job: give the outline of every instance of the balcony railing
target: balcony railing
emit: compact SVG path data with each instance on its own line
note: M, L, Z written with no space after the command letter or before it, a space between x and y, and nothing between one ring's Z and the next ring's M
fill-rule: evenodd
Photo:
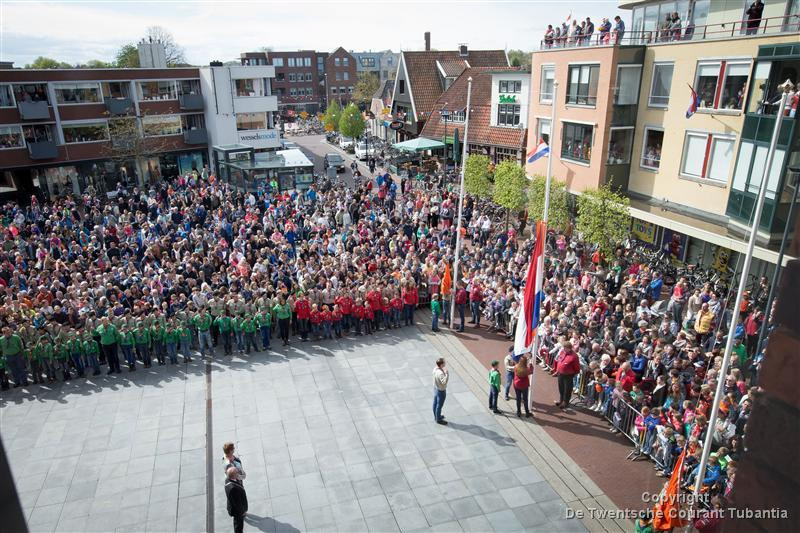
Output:
M18 109L21 120L35 120L50 119L50 114L49 107L47 101L20 101L18 104Z
M130 112L133 107L133 101L129 98L107 98L105 101L107 111L111 115L124 115Z
M198 94L185 94L179 96L180 108L182 110L204 110L204 105L202 95Z
M207 144L207 132L205 128L197 128L193 129L184 131L184 140L185 144L190 145L196 145Z
M54 159L58 157L58 151L56 143L52 141L46 140L47 141L28 142L28 150L31 159L35 160Z
M758 26L754 21L740 20L699 26L689 25L673 28L661 28L643 31L625 31L621 33L614 31L604 33L596 32L588 36L559 36L551 39L547 38L540 41L540 50L580 47L626 45L645 45L663 43L688 42L702 40L728 38L740 36L755 36L769 34L792 33L800 32L800 15L788 15L779 17L763 18L758 21Z

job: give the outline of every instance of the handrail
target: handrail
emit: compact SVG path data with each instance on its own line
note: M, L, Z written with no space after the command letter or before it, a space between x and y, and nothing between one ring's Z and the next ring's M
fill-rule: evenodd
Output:
M561 36L551 39L541 39L540 44L540 50L595 46L638 45L661 43L692 41L719 38L800 32L800 14L793 14L777 17L773 17L758 19L758 26L748 27L756 21L741 20L698 26L688 25L675 28L659 28L643 31L624 31L621 36L615 30L605 33L596 32L588 36L581 36L577 39L572 36Z

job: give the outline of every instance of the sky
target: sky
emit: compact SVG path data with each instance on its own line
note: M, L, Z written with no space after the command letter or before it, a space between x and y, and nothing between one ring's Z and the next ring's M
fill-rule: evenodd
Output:
M189 63L202 66L212 60L237 60L240 53L270 47L276 50L311 49L330 52L339 46L355 51L392 49L417 50L424 48L423 32L431 31L432 47L440 50L453 49L461 42L474 49L521 49L529 51L537 48L547 23L561 23L570 13L580 20L589 15L596 23L601 17L619 14L628 22L631 12L617 9L617 2L610 0L475 0L371 0L367 1L249 0L216 1L204 0L140 0L136 1L88 0L39 2L32 0L0 0L0 59L22 66L41 55L70 63L84 63L92 59L111 61L120 45L137 41L149 26L158 25L167 29L184 48Z

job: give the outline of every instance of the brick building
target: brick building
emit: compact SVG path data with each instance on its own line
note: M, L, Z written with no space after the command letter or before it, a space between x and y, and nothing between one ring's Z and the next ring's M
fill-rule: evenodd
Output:
M242 65L272 65L275 69L275 77L272 81L272 93L277 96L279 112L285 117L291 117L295 114L304 111L313 114L318 112L324 106L322 102L318 53L312 50L290 51L247 52L240 54Z
M325 83L327 91L327 102L335 100L344 105L351 101L357 80L357 67L355 58L347 51L343 48L339 47L328 55L325 61Z

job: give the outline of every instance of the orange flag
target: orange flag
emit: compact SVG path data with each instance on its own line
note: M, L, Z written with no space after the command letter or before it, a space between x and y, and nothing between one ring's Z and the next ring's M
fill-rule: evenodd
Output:
M684 526L687 522L681 515L681 502L680 483L686 449L684 448L675 465L665 491L662 495L658 503L656 503L653 509L653 527L655 531L665 531Z
M446 264L445 268L445 272L441 282L441 295L448 295L451 293L452 285L452 279L449 264Z

